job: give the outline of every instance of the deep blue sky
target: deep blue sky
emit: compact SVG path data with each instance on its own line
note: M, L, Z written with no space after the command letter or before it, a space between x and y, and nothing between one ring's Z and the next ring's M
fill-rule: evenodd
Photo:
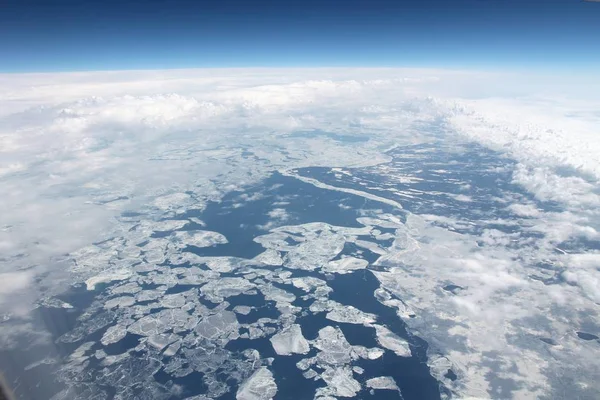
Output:
M209 67L276 66L365 66L488 67L600 68L600 2L584 2L580 0L313 0L211 0L102 0L86 1L64 0L0 0L0 72L51 71Z

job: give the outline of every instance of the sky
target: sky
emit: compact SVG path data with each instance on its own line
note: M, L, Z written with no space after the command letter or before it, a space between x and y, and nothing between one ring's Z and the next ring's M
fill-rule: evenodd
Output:
M561 68L582 67L593 68L600 65L600 3L577 0L327 0L209 0L105 0L0 0L0 72L21 72L217 67L361 66L426 67L552 67Z

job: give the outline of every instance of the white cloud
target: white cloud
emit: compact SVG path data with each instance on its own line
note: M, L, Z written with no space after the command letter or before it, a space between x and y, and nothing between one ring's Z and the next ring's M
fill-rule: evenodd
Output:
M0 295L8 295L20 292L28 288L31 282L32 274L28 272L7 272L5 273L0 273Z

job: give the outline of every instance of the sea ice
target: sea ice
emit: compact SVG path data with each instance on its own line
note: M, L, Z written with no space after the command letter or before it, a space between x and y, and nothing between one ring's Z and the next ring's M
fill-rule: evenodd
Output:
M368 266L368 261L364 260L353 257L343 257L338 260L331 261L321 268L325 272L344 274L349 273L355 270L364 269Z
M377 339L381 346L387 349L392 351L399 356L404 357L411 357L412 355L409 345L407 341L401 338L385 327L380 325L374 325L376 331Z
M231 340L237 339L239 336L239 325L235 313L228 311L222 311L218 313L204 318L195 328L196 333L201 337L210 341L214 342L218 340L225 343Z
M305 354L309 352L309 345L302 333L300 325L294 324L285 328L270 339L270 340L275 351L278 355Z
M253 309L253 307L242 305L238 305L233 308L233 311L239 314L244 315L248 315Z
M366 385L368 388L375 389L398 390L399 390L397 385L395 381L392 377L388 376L381 377L377 377L366 380Z
M224 235L217 232L200 230L195 231L177 231L172 233L171 238L177 244L179 248L184 248L187 246L204 247L208 247L219 244L226 244L228 242Z
M361 389L360 383L353 378L352 369L348 366L341 367L327 367L320 377L327 383L327 388L331 395L341 397L355 397L356 395Z
M267 249L266 251L260 254L254 258L254 262L275 266L279 266L283 265L283 260L279 252L275 250L271 249Z
M102 337L100 341L104 346L117 342L121 340L126 336L127 332L127 328L122 325L115 325L108 328Z
M107 309L111 309L117 307L124 308L132 306L135 302L135 298L131 296L120 296L122 297L118 297L110 299L105 302L104 307Z
M223 302L224 298L241 294L255 288L255 285L243 278L237 277L227 277L210 281L201 288L202 295L208 300L217 303Z
M344 305L330 300L327 302L330 310L327 314L326 318L333 321L343 323L360 324L368 326L377 321L377 315L366 313L350 305Z
M162 220L160 221L146 223L151 230L155 232L165 232L177 230L182 228L190 222L186 220Z
M352 347L346 339L342 331L338 328L328 326L319 330L317 339L314 342L314 346L321 351L316 355L316 360L319 364L332 365L341 365L350 363L353 359L354 353Z
M94 290L96 285L100 283L106 283L114 281L119 281L124 280L130 278L132 274L131 271L122 269L123 270L112 271L108 271L102 274L90 278L85 281L87 290Z
M160 351L170 344L174 342L179 339L179 336L174 334L157 334L148 337L147 343L151 346Z
M253 373L248 379L241 384L237 392L236 397L237 400L269 400L273 398L277 392L277 387L271 371L265 367L261 367Z
M295 301L296 297L295 295L277 287L272 285L267 285L260 288L261 291L264 295L266 300L274 301L278 303L291 303Z

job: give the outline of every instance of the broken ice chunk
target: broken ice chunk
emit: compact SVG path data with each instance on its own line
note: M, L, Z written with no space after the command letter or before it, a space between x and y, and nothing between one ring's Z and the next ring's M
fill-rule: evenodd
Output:
M187 292L182 292L178 293L166 295L160 300L160 305L165 308L182 308L186 303L186 298Z
M388 376L384 376L382 377L378 377L372 378L366 381L366 386L369 388L374 389L397 390L399 390L397 385L395 381L392 377Z
M237 400L268 400L273 398L277 392L277 387L272 374L266 367L262 367L257 370L245 381L241 384L237 392L236 397Z
M331 368L327 367L320 377L326 382L331 393L330 394L334 396L345 397L355 397L356 395L361 389L360 383L353 378L352 371L347 365L343 367Z
M225 343L231 340L237 339L239 336L239 325L235 313L228 311L221 311L220 313L208 316L201 321L195 328L196 333L201 337L214 342L217 339L222 339Z
M208 247L219 244L226 244L228 242L224 235L217 232L209 231L200 230L196 231L177 231L172 233L171 237L180 249L187 246L204 247Z
M318 337L314 342L314 346L320 350L316 357L319 364L337 365L349 364L355 356L351 346L346 339L341 329L328 326L319 330Z
M176 332L190 329L196 325L198 320L196 316L192 316L185 311L180 309L167 309L153 314L147 315L137 321L128 327L128 332L142 336L151 336L151 335L163 333L171 329Z
M104 308L109 309L111 309L117 307L123 308L131 306L135 303L135 298L131 296L121 296L123 297L118 297L107 300L105 304L104 303Z
M190 206L194 203L194 199L188 194L179 192L180 193L173 193L168 195L164 195L155 199L153 203L156 207L162 210L167 211L185 210L185 208ZM197 203L195 206L196 207L200 206Z
M270 340L275 351L279 355L304 354L309 353L309 345L302 333L300 325L296 324L293 324L280 332L273 336Z
M326 273L327 272L342 274L346 274L351 272L355 270L364 269L368 266L368 262L365 260L353 257L344 257L338 260L331 261L324 266L323 269Z
M176 341L180 336L173 334L157 334L149 337L147 343L151 346L155 348L160 351L170 344Z
M374 325L376 331L377 339L381 346L385 347L387 349L392 351L399 356L404 357L411 357L412 354L409 345L407 341L401 338L385 327L378 325Z
M201 288L202 294L210 301L217 303L223 302L224 298L241 294L251 289L256 288L254 284L240 277L228 277L224 278L218 279L209 282Z
M319 376L317 372L316 373L313 369L309 369L303 373L304 378L309 379L314 379L318 377Z
M254 258L254 262L275 266L279 266L283 265L283 260L281 257L279 252L273 249L267 249L266 251L260 254Z
M150 222L146 222L150 229L155 232L163 232L172 231L180 229L190 222L186 220L161 220L163 221Z
M249 306L242 305L238 305L233 308L233 311L238 314L244 315L248 315L253 309L253 307Z
M167 357L171 357L177 353L181 346L181 341L178 341L174 343L170 345L169 345L163 353L163 355Z
M119 281L127 279L132 275L131 271L122 269L120 270L107 272L88 279L85 281L87 290L94 290L96 285L100 283L106 283L114 281Z
M290 303L294 302L296 299L295 295L272 285L268 285L261 288L266 300L269 300L277 302Z
M105 346L110 344L115 343L123 339L127 335L127 330L125 326L121 325L115 325L108 328L101 339L101 343Z
M356 354L360 357L364 359L374 360L379 358L384 354L384 350L379 348L367 348L363 346L353 346L353 348Z
M356 324L362 324L367 326L375 322L376 322L376 315L364 312L350 305L344 305L333 301L329 301L330 311L326 316L327 319L337 322Z
M116 287L112 287L111 289L111 293L114 294L133 294L137 293L143 289L135 282L131 282Z
M39 301L39 304L45 307L50 308L57 308L72 309L73 307L72 305L56 298L44 298Z

